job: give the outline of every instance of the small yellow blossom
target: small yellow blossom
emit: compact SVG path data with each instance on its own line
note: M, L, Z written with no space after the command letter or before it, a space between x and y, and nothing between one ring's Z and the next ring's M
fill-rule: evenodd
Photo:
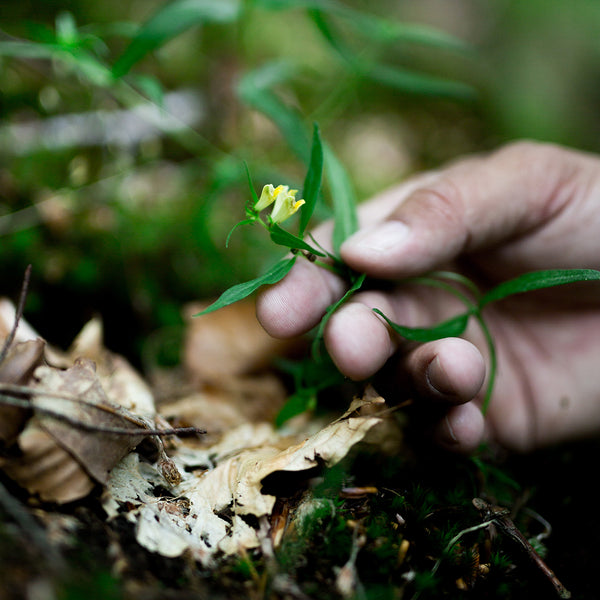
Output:
M264 185L260 198L253 208L258 212L275 202L270 218L270 222L277 224L282 222L294 214L306 202L302 199L297 201L295 197L298 190L290 190L288 186L280 185L275 188L272 184Z
M264 186L259 199L255 204L254 209L259 212L271 205L276 199L280 192L284 191L284 188L287 192L287 187L280 185L275 188L272 184L268 184Z
M282 222L291 216L305 203L305 199L297 200L296 201L295 196L298 190L288 190L287 186L283 186L284 188L277 196L270 218L272 223L280 223Z

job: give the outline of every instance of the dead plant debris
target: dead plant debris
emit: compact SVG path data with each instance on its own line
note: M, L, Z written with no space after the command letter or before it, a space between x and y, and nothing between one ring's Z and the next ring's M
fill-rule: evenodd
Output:
M186 344L185 379L158 405L149 383L123 358L104 348L101 320L89 322L66 352L52 347L29 326L9 300L0 301L0 344L5 346L0 364L0 483L0 552L8 544L32 548L21 555L22 572L14 569L15 559L1 556L0 587L19 591L14 597L32 597L32 586L39 585L55 599L81 584L80 569L83 562L102 598L154 597L156 585L170 594L158 597L265 598L518 598L533 591L569 597L567 590L541 558L548 533L534 536L542 521L523 506L528 499L523 489L490 461L451 458L411 447L405 437L407 417L390 409L372 387L353 400L343 415L327 419L323 414L303 414L276 430L273 418L287 395L283 379L267 365L283 350L248 323L253 309L247 302L191 323ZM522 537L520 551L496 533L509 521ZM471 500L483 497L478 507L501 503L510 509L496 513L476 511Z

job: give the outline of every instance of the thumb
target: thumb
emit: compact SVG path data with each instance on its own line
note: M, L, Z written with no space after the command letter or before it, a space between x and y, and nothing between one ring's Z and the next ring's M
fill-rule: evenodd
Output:
M438 172L437 176L427 179L425 184L407 195L402 193L402 185L398 189L399 205L384 219L360 230L346 241L341 248L342 258L354 269L379 278L399 278L419 274L438 267L460 255L511 242L551 221L572 198L574 190L572 182L585 155L547 144L520 142L505 147L487 156L467 159ZM368 204L362 209L368 212Z

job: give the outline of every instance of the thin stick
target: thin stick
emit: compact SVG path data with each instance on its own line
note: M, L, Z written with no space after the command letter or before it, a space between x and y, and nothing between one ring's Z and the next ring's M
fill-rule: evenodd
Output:
M23 313L29 286L32 267L30 263L26 268L22 285L19 299L12 328L0 352L0 364L3 362L10 347L15 338L19 323Z
M205 434L207 431L194 427L182 427L166 429L153 429L149 427L142 421L136 422L129 417L118 412L110 412L114 415L128 420L138 428L136 429L130 429L123 427L115 427L99 425L84 422L54 410L33 405L29 400L20 399L0 394L0 404L14 406L28 409L32 409L37 413L50 417L73 426L79 429L87 431L129 436L163 436L192 434ZM85 403L89 406L101 410L107 409L101 405L95 405L91 403Z

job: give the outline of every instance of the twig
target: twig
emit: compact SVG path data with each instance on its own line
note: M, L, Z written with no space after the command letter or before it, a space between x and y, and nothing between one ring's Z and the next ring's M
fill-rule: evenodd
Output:
M193 434L206 434L205 430L194 427L182 427L166 429L151 429L142 419L138 420L131 415L122 414L111 407L92 403L79 398L65 396L58 394L52 394L56 397L77 402L120 417L136 425L139 429L131 429L123 427L113 427L93 424L84 422L57 411L43 407L36 406L28 400L12 397L5 394L0 394L0 404L32 409L36 412L66 423L85 431L99 432L117 435L134 436L142 435L147 436L163 436ZM51 394L23 386L14 386L33 391L38 394L46 396ZM0 384L0 390L6 385Z
M16 310L14 321L11 331L6 339L0 352L0 364L3 362L10 347L15 338L19 323L23 313L29 285L32 267L30 263L26 268L23 281L21 288L18 304Z
M473 498L473 504L477 510L479 510L483 518L490 520L501 532L518 545L521 549L528 557L540 570L543 575L547 578L554 588L558 596L563 599L567 599L571 598L571 594L558 579L554 573L537 553L533 547L508 516L509 511L500 507L491 505L481 498Z

